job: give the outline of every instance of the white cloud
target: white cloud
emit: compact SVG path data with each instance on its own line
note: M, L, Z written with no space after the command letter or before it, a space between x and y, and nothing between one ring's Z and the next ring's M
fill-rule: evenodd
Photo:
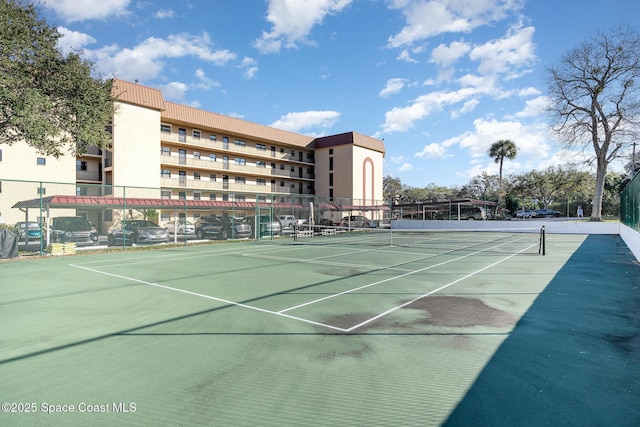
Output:
M534 32L535 31L533 27L520 28L516 27L511 29L509 34L501 39L495 40L473 48L469 55L472 60L479 61L478 71L482 74L493 73L511 73L523 66L529 65L535 61L535 46L532 41Z
M91 36L87 34L75 31L70 30L65 27L58 27L57 30L63 36L58 39L58 47L60 51L66 54L74 50L81 50L84 46L95 43L96 39Z
M525 101L525 107L521 112L516 113L516 117L522 118L527 117L538 117L544 114L546 109L548 106L550 101L548 97L544 96L540 96L530 100Z
M155 13L154 17L158 19L171 19L175 17L176 13L174 10L170 9L160 9Z
M236 54L224 49L214 49L207 33L200 36L195 36L187 34L170 35L165 39L151 37L132 48L121 48L115 45L109 46L93 51L86 51L87 56L94 60L97 70L104 75L113 75L128 80L133 80L137 79L141 81L158 77L164 65L163 59L187 57L192 56L204 61L213 63L219 66L223 66L236 59Z
M406 20L406 26L396 35L389 37L388 42L389 47L396 48L410 45L436 35L444 33L467 33L482 25L501 20L513 11L519 10L522 6L522 0L460 0L456 1L442 0L396 0L389 4L390 9L400 9Z
M397 172L406 172L414 169L413 165L407 162L400 165L397 170L399 171Z
M415 99L412 104L406 107L396 107L389 111L385 115L385 122L382 126L382 133L402 132L410 129L414 126L414 122L421 120L433 113L441 111L446 106L453 105L461 102L465 102L481 94L487 94L492 90L491 87L477 86L479 87L465 87L458 90L449 92L443 91L432 92Z
M468 43L460 41L455 41L446 46L442 44L432 50L430 61L444 67L448 67L471 50L471 45Z
M283 45L287 48L295 48L299 43L312 44L308 37L314 26L320 24L327 15L339 13L353 1L351 0L269 0L268 11L266 19L272 24L272 30L268 32L263 32L260 38L254 41L254 47L262 53L277 53Z
M323 129L330 129L340 117L340 113L335 111L307 111L303 112L289 113L279 119L271 124L269 126L288 131L302 133L302 131L319 127Z
M379 94L380 97L387 97L393 94L395 94L401 91L407 83L407 79L398 78L394 78L388 80L385 87Z
M258 67L258 63L255 59L248 57L244 57L241 62L239 68L244 70L243 74L246 79L251 79L255 76L259 69Z
M423 158L430 158L428 159L437 158L441 158L450 157L451 155L447 153L447 147L443 144L432 143L424 147L422 151L415 153L414 157Z
M221 86L220 82L213 80L206 76L204 71L200 68L195 71L196 78L201 82L195 85L198 89L205 90L209 90L215 87L219 87Z
M121 16L129 13L127 9L131 0L83 0L81 5L78 4L78 0L44 0L44 6L53 11L67 22L81 21L95 19L105 19L114 16Z
M164 97L170 100L177 102L184 102L185 97L188 87L185 83L179 82L171 82L161 87Z

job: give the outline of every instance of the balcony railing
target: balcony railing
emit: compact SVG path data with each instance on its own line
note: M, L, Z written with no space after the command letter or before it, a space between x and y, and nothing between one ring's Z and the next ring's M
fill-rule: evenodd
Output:
M204 138L196 138L188 135L184 136L180 136L176 133L161 132L161 141L177 143L183 146L187 146L196 150L201 149L210 149L211 151L243 154L249 156L260 158L300 162L312 164L315 163L315 159L304 155L302 160L299 157L299 152L295 155L291 155L289 151L285 152L276 151L272 151L268 149L260 149L250 146L237 145L233 143L227 143L226 145L221 141L214 141Z
M97 171L76 170L76 180L80 181L84 181L101 182L102 180L101 173Z
M205 171L225 171L236 172L241 174L280 178L305 179L307 180L314 179L314 175L304 171L301 177L299 171L291 171L289 168L284 170L282 169L261 166L239 165L229 161L214 161L207 159L196 159L182 156L168 155L164 154L161 158L162 165L173 166L184 166Z

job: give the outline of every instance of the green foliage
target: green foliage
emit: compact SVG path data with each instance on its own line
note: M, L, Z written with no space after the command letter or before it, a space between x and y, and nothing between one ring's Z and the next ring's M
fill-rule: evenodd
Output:
M64 55L55 47L60 36L57 30L38 17L36 7L31 3L24 4L16 0L0 0L0 144L12 144L23 141L45 155L60 156L66 151L73 155L85 152L87 147L109 148L110 136L106 128L112 119L114 111L114 99L111 94L111 82L91 77L92 64L85 60L77 52Z

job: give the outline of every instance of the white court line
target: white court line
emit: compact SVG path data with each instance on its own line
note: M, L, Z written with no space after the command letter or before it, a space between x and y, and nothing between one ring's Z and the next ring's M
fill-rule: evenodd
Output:
M532 245L493 263L478 270L453 281L436 289L424 294L398 306L392 308L369 319L347 329L347 333L356 329L376 320L393 312L410 304L433 294L453 285L473 276L507 260L529 249L538 245L537 243Z
M342 332L346 332L346 329L294 316L252 306L208 295L168 286L129 277L105 272L91 268L85 267L79 265L69 264L72 267L85 270L92 272L147 285L190 295L212 300L228 304L265 313L277 315L288 318L311 324L324 327Z
M342 328L287 314L286 312L291 310L362 289L392 280L420 272L458 260L501 246L525 239L523 237L513 241L505 242L447 261L380 281L336 294L293 307L278 311L269 310L208 295L146 281L130 277L119 275L98 270L80 265L68 264L72 267L104 275L147 285L212 300L256 311L275 315L342 332L350 332L356 329L412 303L459 282L473 276L537 245L537 243L521 250L485 267L456 280L435 290L429 292L401 305L388 310L367 320L349 328Z
M524 237L512 241L506 242L479 250L468 254L419 269L372 283L321 298L278 311L278 313L282 313L330 299L350 293L373 286L374 286L421 272L466 258L488 250L492 249L524 239ZM519 253L532 247L538 245L536 244L522 250ZM515 255L514 253L505 259L507 259Z

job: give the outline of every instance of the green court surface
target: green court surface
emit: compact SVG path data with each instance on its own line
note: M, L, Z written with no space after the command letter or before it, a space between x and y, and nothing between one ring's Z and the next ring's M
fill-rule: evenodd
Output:
M539 235L523 233L423 233L405 241L401 233L389 239L380 232L380 240L347 239L340 236L227 243L0 262L0 425L98 426L103 425L325 426L536 425L640 425L640 266L617 235L547 235L545 256L539 254Z

